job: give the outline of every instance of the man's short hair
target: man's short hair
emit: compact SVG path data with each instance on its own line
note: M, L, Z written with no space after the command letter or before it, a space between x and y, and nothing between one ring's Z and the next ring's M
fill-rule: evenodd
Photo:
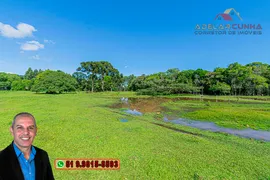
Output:
M18 114L14 116L12 123L12 127L13 129L16 120L21 117L29 117L33 119L35 127L38 127L36 125L36 121L33 115L27 112L20 112L22 113L18 113Z

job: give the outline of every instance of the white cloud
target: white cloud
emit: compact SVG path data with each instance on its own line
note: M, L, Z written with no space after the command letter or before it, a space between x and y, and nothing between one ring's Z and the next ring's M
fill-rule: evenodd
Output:
M126 68L128 68L128 66L123 67Z
M55 42L51 40L44 39L44 43L53 44L55 44Z
M32 33L35 31L37 31L34 27L28 24L24 23L19 23L16 28L13 27L7 24L4 24L0 22L0 34L5 37L12 38L23 38L28 36L32 36Z
M39 55L35 55L29 58L33 59L38 60L40 59Z
M20 49L26 51L36 51L40 49L43 49L44 47L44 45L39 43L40 42L34 41L27 41L27 42L21 45Z

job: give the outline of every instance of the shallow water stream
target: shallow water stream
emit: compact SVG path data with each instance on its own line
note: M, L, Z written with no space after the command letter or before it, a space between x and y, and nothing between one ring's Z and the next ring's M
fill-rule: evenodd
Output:
M165 115L164 119L162 119L166 122L169 122L182 125L196 128L204 130L208 130L214 132L222 132L239 136L241 137L250 138L261 140L270 141L270 132L268 131L254 130L249 128L247 129L241 130L229 128L220 127L215 124L216 123L194 120L179 118L170 118L170 119ZM133 115L143 115L143 113L151 112L155 112L159 113L166 114L166 110L166 109L161 107L160 105L165 102L172 101L182 100L182 99L156 98L134 98L130 99L126 98L121 98L121 102L112 106L114 108L127 108L126 113ZM189 99L183 98L184 101L185 100L191 100L193 99Z

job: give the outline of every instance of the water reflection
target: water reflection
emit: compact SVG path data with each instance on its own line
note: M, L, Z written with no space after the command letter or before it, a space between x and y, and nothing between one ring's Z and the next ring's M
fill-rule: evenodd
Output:
M128 120L126 119L120 119L120 122L128 122Z
M228 128L218 127L215 123L211 122L205 122L201 121L191 120L180 118L174 118L169 120L166 116L164 119L165 122L171 122L177 124L179 124L196 128L204 130L208 130L214 132L222 132L239 136L241 137L250 138L261 140L270 141L270 132L268 131L255 130L248 128L249 129L240 130ZM160 104L163 102L182 100L185 98L167 99L169 98L131 98L129 99L124 97L121 98L120 99L121 103L116 104L111 107L116 108L128 108L128 109L124 111L129 114L137 116L142 116L144 112L145 113L152 112L157 112L157 114L166 114L166 109L161 107ZM195 108L191 109L195 111ZM192 100L190 99L184 99L187 100ZM188 109L184 111L189 111ZM196 99L191 99L194 100ZM250 102L253 103L255 102Z
M165 122L171 122L177 124L179 124L196 128L204 130L208 130L214 132L223 132L247 138L251 138L261 140L270 141L270 132L266 131L257 130L249 129L240 130L228 128L225 128L217 126L215 123L211 122L206 122L190 120L181 118L173 120L168 120L168 118L166 116L164 119Z
M133 115L140 116L143 114L135 109L133 110L129 109L125 111L127 113Z

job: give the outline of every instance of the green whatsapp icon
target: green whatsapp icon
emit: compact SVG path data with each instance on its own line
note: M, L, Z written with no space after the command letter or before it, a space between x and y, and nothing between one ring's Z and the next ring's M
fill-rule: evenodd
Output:
M57 163L57 167L59 168L63 168L65 164L62 160L59 160Z

